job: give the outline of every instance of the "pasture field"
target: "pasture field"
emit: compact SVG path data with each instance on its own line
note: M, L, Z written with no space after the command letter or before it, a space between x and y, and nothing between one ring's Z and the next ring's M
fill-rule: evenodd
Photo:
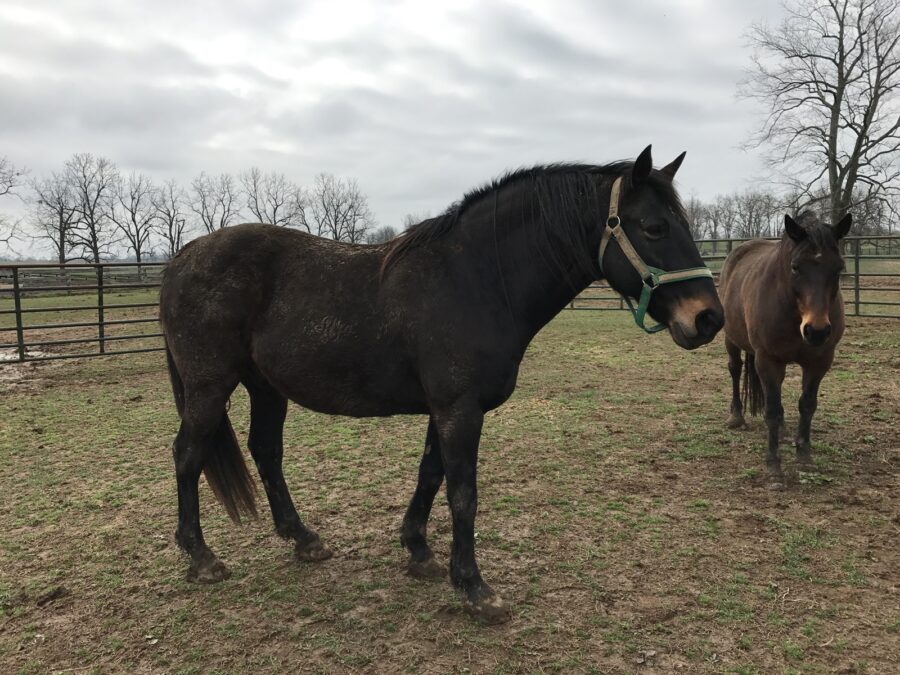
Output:
M290 546L275 536L263 502L259 521L233 526L201 480L201 509L207 540L233 571L232 579L215 586L195 586L182 580L188 562L173 543L177 501L170 448L177 421L161 353L0 368L0 673L263 673L270 672L455 673L582 672L625 673L890 673L900 664L900 321L851 318L834 370L825 378L812 434L816 474L796 474L792 449L782 448L789 489L776 493L764 487L764 421L755 418L745 432L725 429L729 387L722 339L696 352L681 352L666 335L645 336L621 312L564 312L538 336L525 358L515 396L486 420L480 460L479 558L485 578L515 607L511 623L481 627L461 611L461 601L448 583L420 582L406 576L397 532L414 484L425 428L424 417L365 420L327 417L292 408L286 426L286 476L304 518L335 551L335 558L316 566L292 561ZM450 527L442 489L429 526L432 545L443 562L448 558ZM788 426L796 425L799 370L789 369L784 396ZM248 398L238 390L230 411L242 444L246 445Z

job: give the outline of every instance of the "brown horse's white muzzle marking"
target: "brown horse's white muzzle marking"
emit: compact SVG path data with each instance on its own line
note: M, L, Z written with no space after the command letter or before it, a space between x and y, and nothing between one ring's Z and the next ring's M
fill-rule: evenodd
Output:
M724 312L717 298L693 298L678 301L672 312L672 317L669 323L669 331L676 344L686 349L694 349L710 342L724 325Z

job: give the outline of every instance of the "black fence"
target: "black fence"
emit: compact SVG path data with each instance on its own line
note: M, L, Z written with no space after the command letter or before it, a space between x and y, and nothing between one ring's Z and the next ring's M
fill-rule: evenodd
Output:
M38 361L148 352L162 350L157 314L158 294L164 263L38 264L0 264L0 363Z
M38 264L0 264L0 364L150 352L163 350L157 316L158 294L164 263ZM900 236L848 237L844 244L846 267L842 283L847 312L851 315L900 319ZM621 300L605 283L590 287L570 304L576 310L613 310L625 308ZM746 240L723 239L697 241L705 260L717 277L726 255Z

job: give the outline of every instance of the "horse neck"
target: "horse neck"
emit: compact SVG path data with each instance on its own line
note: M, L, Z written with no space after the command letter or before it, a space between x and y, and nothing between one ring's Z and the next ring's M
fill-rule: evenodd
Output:
M791 257L794 246L793 242L785 236L774 248L774 253L768 262L767 275L767 280L771 280L771 287L766 291L771 299L781 304L792 313L797 314L796 306L791 289Z
M450 245L464 245L473 252L471 257L467 255L468 264L478 265L488 279L497 298L506 307L524 348L534 335L563 309L596 278L580 270L576 253L559 246L552 252L542 249L540 211L534 195L515 191L510 188L490 193L468 210L452 233ZM561 267L569 273L562 274Z

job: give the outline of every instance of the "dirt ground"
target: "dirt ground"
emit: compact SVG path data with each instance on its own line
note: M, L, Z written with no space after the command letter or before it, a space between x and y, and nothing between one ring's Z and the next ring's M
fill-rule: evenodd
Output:
M691 354L678 349L666 335L642 335L623 312L565 312L538 337L527 354L514 398L487 418L480 455L478 554L484 576L515 608L513 620L499 627L482 627L462 612L460 600L447 582L421 582L406 576L397 531L414 484L425 428L424 417L358 420L291 410L286 429L286 476L301 513L335 551L335 558L316 566L293 561L290 547L275 536L267 516L239 527L231 525L203 482L200 507L207 540L234 572L231 580L212 587L185 583L186 560L173 544L177 500L169 445L178 425L160 353L0 368L0 672L242 673L246 672L477 673L560 672L643 673L897 673L900 657L900 320L851 319L833 371L825 378L813 427L815 473L797 474L792 449L782 448L789 484L784 492L769 491L764 480L764 423L756 418L745 432L725 429L729 384L722 340ZM429 525L433 547L445 561L451 529L442 490ZM790 368L784 396L788 426L796 424L799 371ZM248 421L246 396L240 390L232 401L232 418L244 445Z

